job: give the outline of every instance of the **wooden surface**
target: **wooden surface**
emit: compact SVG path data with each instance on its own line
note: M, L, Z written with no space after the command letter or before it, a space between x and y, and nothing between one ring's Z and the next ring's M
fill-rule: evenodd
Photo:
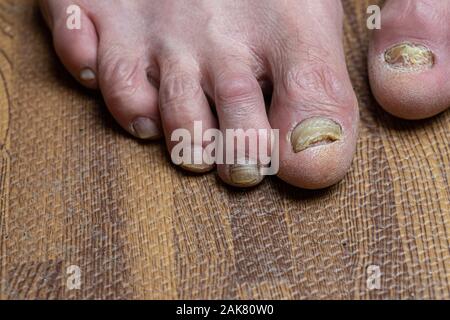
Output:
M4 299L69 298L165 298L172 299L191 298L295 298L450 298L450 190L449 185L450 147L450 111L426 121L409 122L396 119L383 112L375 102L369 91L366 68L368 32L365 26L365 11L369 1L346 1L345 41L349 67L361 110L361 135L352 169L341 184L323 191L313 192L292 188L276 178L267 179L259 188L245 192L233 190L223 185L214 173L200 177L188 176L170 165L163 144L157 143L143 144L132 139L117 126L105 109L100 96L84 90L72 80L54 55L48 33L32 0L0 0L0 297ZM80 290L67 288L67 267L77 265L82 273ZM370 291L367 286L369 265L379 266L381 273L381 288Z

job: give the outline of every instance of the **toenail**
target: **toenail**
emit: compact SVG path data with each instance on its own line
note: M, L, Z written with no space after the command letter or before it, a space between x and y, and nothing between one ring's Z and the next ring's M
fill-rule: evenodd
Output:
M238 164L230 166L230 176L232 183L237 186L248 187L254 186L260 183L263 178L260 172L258 165L254 164L246 164L244 165Z
M81 70L80 75L80 79L83 81L91 81L96 79L96 76L93 70L89 68L84 68L86 69Z
M184 148L183 152L191 153L191 163L181 163L180 167L188 171L196 173L205 173L211 171L214 167L213 162L209 159L204 159L204 156L209 156L203 152L205 151L202 146L194 145L195 146Z
M341 139L342 135L342 127L337 123L329 119L320 117L314 117L303 121L295 128L291 136L291 141L295 154L312 147L331 143Z
M155 139L160 137L160 131L157 125L152 120L148 118L141 117L137 119L136 119L131 126L131 130L133 134L137 137L141 139Z
M395 45L385 51L384 57L385 61L392 67L396 69L403 70L409 70L429 68L433 66L434 62L434 55L431 50L426 47L422 45L406 42Z

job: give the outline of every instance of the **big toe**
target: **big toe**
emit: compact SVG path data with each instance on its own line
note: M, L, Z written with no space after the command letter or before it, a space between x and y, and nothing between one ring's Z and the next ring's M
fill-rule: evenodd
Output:
M374 32L369 53L369 73L372 90L377 100L386 111L396 116L407 119L421 119L433 116L447 109L450 104L450 83L448 79L448 71L450 66L447 22L450 15L450 4L446 1L431 1L427 0L405 1L397 1L389 0L382 11L382 29Z
M317 32L314 39L305 39L296 43L293 37L289 37L288 49L280 59L276 55L272 56L274 80L274 94L269 116L272 128L280 130L280 166L279 177L292 185L309 189L318 189L330 186L341 180L349 169L354 155L357 137L359 117L357 102L346 68L341 29L342 20L333 14L340 8L319 13L328 17L320 27L312 20L307 28L315 27Z

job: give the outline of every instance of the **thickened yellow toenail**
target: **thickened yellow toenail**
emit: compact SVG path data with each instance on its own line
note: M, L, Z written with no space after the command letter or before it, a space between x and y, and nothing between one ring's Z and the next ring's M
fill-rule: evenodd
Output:
M385 52L384 57L385 60L391 67L402 70L409 70L429 68L433 66L434 62L434 55L431 50L426 47L422 45L407 42L398 44L390 48Z
M330 119L319 117L314 117L303 121L295 128L291 136L291 141L295 154L311 147L331 143L341 139L342 135L342 129L340 125Z
M199 146L186 147L188 148L183 149L183 153L187 152L191 154L191 161L188 163L181 163L180 167L188 171L195 173L205 173L210 171L215 167L212 163L209 158L204 160L204 157L208 155L204 153L203 147Z
M257 185L261 182L263 177L261 176L259 168L256 164L254 166L253 164L243 165L238 164L231 166L230 170L230 174L231 180L235 185L245 187L249 187Z

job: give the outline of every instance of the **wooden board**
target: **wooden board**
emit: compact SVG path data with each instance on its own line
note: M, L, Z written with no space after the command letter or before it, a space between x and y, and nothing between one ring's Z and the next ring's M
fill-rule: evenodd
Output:
M0 0L0 297L4 299L69 298L165 298L169 299L224 298L273 298L277 299L348 298L450 298L450 195L449 178L450 156L450 111L426 121L409 122L396 119L383 112L370 94L366 68L368 33L365 24L367 5L378 1L344 0L346 12L345 38L349 69L361 108L361 135L352 169L341 183L325 191L313 192L293 188L275 178L266 179L260 187L246 192L235 191L222 184L214 173L200 177L188 176L170 165L163 145L159 143L141 143L132 139L117 126L105 109L100 96L82 89L66 72L53 53L49 35L34 2L25 0ZM74 265L80 269L80 286L78 290L66 285L73 275L67 268ZM372 290L366 284L376 268L381 272L380 288Z

